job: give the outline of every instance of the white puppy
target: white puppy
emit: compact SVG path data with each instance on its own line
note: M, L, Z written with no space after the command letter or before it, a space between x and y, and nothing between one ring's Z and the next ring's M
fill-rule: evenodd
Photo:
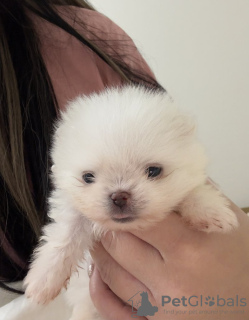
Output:
M227 200L215 189L206 183L207 176L205 171L207 162L203 149L195 136L195 126L192 120L178 110L166 93L152 91L141 87L127 86L122 89L115 88L107 90L98 95L94 94L89 97L82 96L70 103L57 125L52 152L52 159L54 164L53 175L55 189L50 198L50 217L55 221L44 227L44 234L34 256L34 260L25 281L26 295L39 303L46 303L58 295L62 288L66 286L72 274L77 270L77 266L93 243L105 230L127 230L150 227L163 219L172 211L178 211L188 224L200 231L211 232L228 232L238 224L235 214L229 209ZM86 300L81 301L76 293L69 296L72 301L75 297L79 300L72 319L94 319L92 306L88 307ZM87 288L86 277L82 281Z

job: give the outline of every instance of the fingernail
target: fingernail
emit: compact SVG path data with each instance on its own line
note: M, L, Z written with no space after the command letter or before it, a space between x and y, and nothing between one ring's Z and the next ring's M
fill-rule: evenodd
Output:
M94 270L94 265L92 262L88 267L88 273L89 279L92 275Z

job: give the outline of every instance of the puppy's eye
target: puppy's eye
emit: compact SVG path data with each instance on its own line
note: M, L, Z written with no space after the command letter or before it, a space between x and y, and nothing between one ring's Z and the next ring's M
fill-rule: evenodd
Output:
M93 174L91 173L84 173L82 177L84 181L88 184L93 183L95 180L95 178Z
M162 168L160 167L156 167L150 166L152 167L148 167L146 170L146 173L149 179L150 178L154 178L160 175L160 174L162 170Z

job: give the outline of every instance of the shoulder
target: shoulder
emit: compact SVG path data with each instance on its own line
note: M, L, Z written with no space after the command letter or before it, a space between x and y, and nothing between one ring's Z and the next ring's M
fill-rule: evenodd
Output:
M97 45L102 50L113 58L123 62L133 69L136 69L147 74L155 79L154 75L143 58L133 41L122 28L121 28L105 15L97 11L71 6L56 6L56 10L63 19L77 31L90 41ZM57 27L50 24L44 20L35 18L38 31L43 39L53 38L52 40L53 44L59 41L63 42L65 38L68 42L69 35Z
M121 28L105 15L99 12L83 8L79 8L72 6L65 6L61 7L57 7L57 11L61 16L64 19L68 22L80 33L84 33L85 36L91 40L97 40L101 41L102 40L107 41L111 40L128 41L134 45L132 40Z
M48 22L32 14L30 15L36 31L40 40L40 47L43 58L52 82L53 87L60 107L63 109L67 101L72 99L81 94L88 94L101 91L107 87L119 85L122 81L120 76L108 65L86 46L71 35L55 25ZM55 6L59 15L82 36L108 55L115 61L119 61L129 68L138 72L154 78L153 74L130 37L117 25L104 15L98 12L72 6Z
M99 12L83 8L79 8L74 6L55 6L57 12L61 17L65 21L71 26L80 34L89 40L95 42L99 47L104 42L106 42L113 47L119 46L119 42L125 42L129 45L135 46L131 38L118 26L114 22L104 15ZM60 28L40 17L39 17L32 13L29 13L30 17L34 24L36 31L40 37L48 39L51 38L56 38L62 42L67 35L66 39L71 36Z

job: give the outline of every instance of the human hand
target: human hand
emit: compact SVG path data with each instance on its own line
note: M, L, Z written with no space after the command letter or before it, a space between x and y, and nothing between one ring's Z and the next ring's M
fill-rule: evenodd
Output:
M131 319L132 312L129 299L139 291L146 291L152 306L158 306L158 311L153 316L139 317L139 319L192 320L212 319L217 320L232 320L249 319L249 219L242 211L233 204L230 205L236 213L240 224L239 228L227 234L212 233L208 234L194 230L185 225L179 215L172 213L161 223L147 231L135 231L131 233L117 232L113 237L112 233L108 233L95 248L91 254L95 263L94 271L90 280L90 290L92 299L100 314L106 319L113 320ZM198 302L199 306L190 306L188 298L192 296L197 296L190 300L191 304ZM224 306L217 306L217 295L220 299L219 304ZM214 296L214 305L208 302L212 300ZM202 295L202 306L199 305ZM166 304L171 297L171 302ZM162 298L165 304L162 306ZM205 299L209 296L209 301Z

